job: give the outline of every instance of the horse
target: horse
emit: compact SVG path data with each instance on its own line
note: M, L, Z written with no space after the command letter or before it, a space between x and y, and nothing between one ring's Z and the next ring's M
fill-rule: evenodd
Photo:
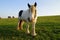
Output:
M23 22L26 22L27 24L26 31L29 35L30 32L29 29L29 25L30 21L32 25L31 29L32 27L31 34L31 35L36 36L37 35L35 31L35 26L37 19L37 8L36 10L37 3L35 1L34 5L30 5L28 2L27 6L28 4L28 9L24 11L25 10L20 10L18 16L19 21L18 19L18 25L17 30L22 30L23 29L22 25L23 27Z

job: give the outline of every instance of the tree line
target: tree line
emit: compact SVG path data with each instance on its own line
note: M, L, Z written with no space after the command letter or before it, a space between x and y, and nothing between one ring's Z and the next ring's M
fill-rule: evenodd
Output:
M6 18L16 18L13 16L9 16ZM1 16L0 19L2 18Z

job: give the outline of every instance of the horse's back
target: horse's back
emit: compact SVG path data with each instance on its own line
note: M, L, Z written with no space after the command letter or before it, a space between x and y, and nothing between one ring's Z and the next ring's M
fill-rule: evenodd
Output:
M29 10L22 11L24 10L20 10L19 15L18 19L19 17L19 21L20 19L23 20L27 20L27 19L30 15L28 11Z

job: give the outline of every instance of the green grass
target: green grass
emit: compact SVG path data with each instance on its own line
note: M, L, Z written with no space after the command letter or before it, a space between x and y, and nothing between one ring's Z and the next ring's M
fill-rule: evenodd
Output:
M38 17L36 25L36 30L37 36L34 37L29 34L29 36L26 32L26 27L25 29L26 25L25 23L24 25L24 29L22 30L18 30L20 31L16 30L17 26L18 20L17 18L11 19L13 18L9 19L5 19L7 18L1 19L0 20L0 40L60 40L60 16L46 16L44 17ZM30 27L31 28L31 24ZM30 29L30 30L31 30L32 29Z

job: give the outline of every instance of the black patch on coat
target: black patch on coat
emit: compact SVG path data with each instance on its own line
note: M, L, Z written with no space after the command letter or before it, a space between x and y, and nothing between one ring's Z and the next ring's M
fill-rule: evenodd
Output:
M19 17L22 15L23 11L22 9L19 13Z
M29 23L31 21L29 17L28 18Z

